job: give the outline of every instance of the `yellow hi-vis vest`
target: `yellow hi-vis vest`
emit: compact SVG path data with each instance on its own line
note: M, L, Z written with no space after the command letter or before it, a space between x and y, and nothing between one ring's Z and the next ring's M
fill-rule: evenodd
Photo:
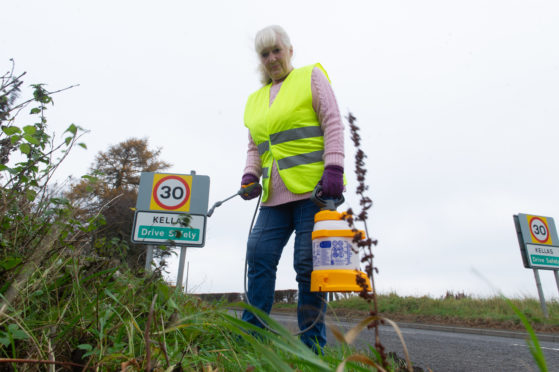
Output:
M288 190L296 194L300 194L312 191L322 176L324 168L323 156L324 152L324 142L322 129L312 105L311 77L313 68L318 67L329 77L320 64L316 64L292 70L283 82L275 99L270 107L270 91L271 83L263 87L249 96L245 109L244 119L245 125L250 131L251 137L257 146L261 161L262 168L263 202L267 201L269 194L270 176L273 162L275 162L279 174Z

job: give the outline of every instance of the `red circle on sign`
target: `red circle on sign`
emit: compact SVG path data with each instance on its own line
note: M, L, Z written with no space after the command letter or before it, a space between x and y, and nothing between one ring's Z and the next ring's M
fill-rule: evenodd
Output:
M190 195L190 189L188 185L185 180L177 176L166 176L159 180L153 189L153 197L155 202L162 208L168 210L175 210L180 208L186 204L189 199ZM183 201L178 204L174 206L169 206L162 203L159 199L157 192L161 184L166 181L172 179L179 181L185 188L185 196Z
M549 228L547 225L541 218L537 217L533 217L529 222L530 231L532 235L538 242L542 243L546 243L549 239L550 235L549 234ZM545 226L546 231L545 235L545 239L541 239L537 237L533 230L532 223L535 220L540 221L541 225Z

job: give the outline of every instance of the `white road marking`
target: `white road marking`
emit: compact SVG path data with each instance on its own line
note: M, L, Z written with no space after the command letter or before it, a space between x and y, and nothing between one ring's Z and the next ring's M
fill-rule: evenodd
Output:
M559 351L559 348L554 348L544 347L540 346L540 347L542 350ZM524 347L528 348L529 347L525 344L512 344L512 346L515 346Z

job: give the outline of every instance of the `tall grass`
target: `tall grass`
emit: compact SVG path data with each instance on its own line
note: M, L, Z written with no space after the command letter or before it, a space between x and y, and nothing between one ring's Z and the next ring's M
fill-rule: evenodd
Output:
M256 371L279 370L291 371L382 370L397 371L399 367L391 360L386 368L380 366L380 356L373 347L366 353L356 351L350 346L363 328L357 327L344 335L334 333L341 345L324 349L325 356L317 356L294 336L264 314L260 314L278 333L272 333L254 327L227 313L224 303L211 304L175 291L157 276L140 277L96 260L57 255L44 264L45 269L36 271L24 287L24 295L18 298L0 320L0 371L9 363L14 370L44 370L49 365L90 370L111 371L124 369L130 371L150 370L159 371ZM450 313L460 304L473 309L480 304L487 303L496 308L496 314L512 312L525 325L534 321L518 315L531 312L524 301L500 299L443 299L402 297L391 294L379 296L379 307L383 313L403 311L415 314L440 314L443 306ZM334 311L349 307L356 308L365 303L360 299L349 299L329 303ZM530 338L535 361L541 371L545 370L545 362L535 335ZM362 323L366 325L372 320L364 318Z
M124 365L133 370L144 370L148 364L151 368L164 369L179 364L181 368L200 369L210 366L218 366L224 370L242 370L247 363L247 353L239 351L237 340L227 331L226 322L216 307L173 290L162 280L154 276L142 278L127 272L121 272L116 268L104 267L97 262L84 262L80 258L59 256L51 259L45 270L35 271L23 291L25 295L12 302L11 307L0 319L0 357L19 361L11 363L23 370L29 369L32 362L36 366L52 362L75 367L110 371L119 369Z
M10 307L0 318L0 370L45 370L47 366L77 370L178 371L265 371L270 370L333 371L341 365L356 370L365 370L377 360L374 352L358 356L347 341L339 347L330 347L324 350L325 356L317 356L296 337L264 314L260 314L278 333L272 333L243 322L227 312L225 304L211 304L174 290L156 275L141 277L98 260L59 254L43 263L44 269L33 272L22 291L23 295L11 302ZM4 369L8 364L13 369Z

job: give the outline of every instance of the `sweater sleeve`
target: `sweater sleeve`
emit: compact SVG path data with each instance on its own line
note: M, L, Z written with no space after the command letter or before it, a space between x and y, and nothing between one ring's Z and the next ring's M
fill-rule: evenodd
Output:
M315 67L312 73L311 80L313 108L317 114L324 136L324 147L325 145L324 160L325 166L334 165L344 168L344 129L343 124L335 96L330 84L326 76L319 68Z
M243 174L249 173L254 175L259 178L261 175L262 170L261 169L261 163L257 147L252 138L249 130L248 134L249 140L245 168Z

